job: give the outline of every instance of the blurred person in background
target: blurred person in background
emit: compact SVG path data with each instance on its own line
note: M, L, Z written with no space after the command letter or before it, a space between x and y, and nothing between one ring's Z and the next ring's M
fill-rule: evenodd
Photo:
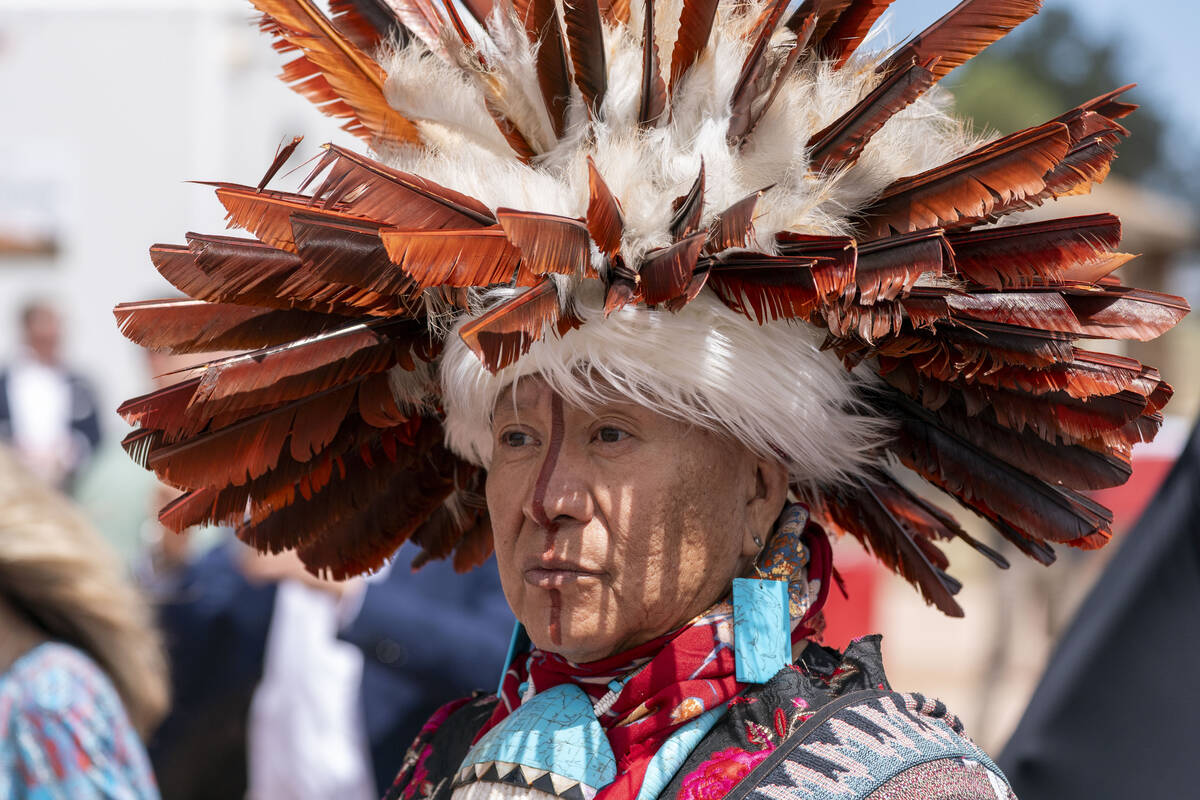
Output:
M372 800L381 796L391 781L397 764L425 721L441 704L494 680L502 665L513 620L503 596L494 562L465 576L455 575L450 564L434 561L413 574L407 567L420 549L410 544L399 549L391 566L368 578L333 583L307 573L294 554L260 555L230 536L202 554L187 545L189 536L161 529L161 535L150 547L143 572L156 597L173 667L174 707L149 746L165 800L202 800L208 798L287 798L291 800Z
M95 394L83 377L67 368L61 355L62 322L58 313L47 301L34 300L25 304L19 314L21 349L8 367L0 367L0 441L10 442L20 460L36 475L57 488L69 490L99 444L101 436Z
M10 800L87 800L103 798L145 800L160 797L139 735L146 735L165 712L168 702L166 667L158 636L151 626L149 609L122 576L118 562L100 537L66 499L29 474L12 454L0 447L0 797Z

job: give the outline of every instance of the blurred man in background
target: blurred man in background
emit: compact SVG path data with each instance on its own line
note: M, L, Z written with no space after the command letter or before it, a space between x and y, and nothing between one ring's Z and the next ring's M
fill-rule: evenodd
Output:
M9 442L26 468L49 484L69 491L101 439L95 394L84 378L66 367L61 356L62 325L58 312L47 301L35 300L25 304L19 315L21 349L11 364L0 368L0 441Z
M306 572L294 553L261 556L229 535L204 554L193 554L184 535L164 531L144 564L143 579L156 599L172 666L173 709L149 745L164 800L224 800L228 798L308 800L373 800L383 794L422 723L443 703L475 689L489 689L501 673L513 619L502 594L494 562L465 575L455 575L449 562L434 561L414 574L407 567L420 548L408 543L397 552L393 564L371 578L337 582L321 580Z

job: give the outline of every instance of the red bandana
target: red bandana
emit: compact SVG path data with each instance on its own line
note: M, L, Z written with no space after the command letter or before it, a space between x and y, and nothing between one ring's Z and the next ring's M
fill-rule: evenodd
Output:
M732 608L726 599L689 625L618 655L585 664L574 664L558 655L537 650L515 659L503 679L498 707L475 740L514 711L526 697L564 683L576 683L595 703L614 691L620 691L609 709L598 715L616 759L618 774L613 782L599 791L595 800L632 800L638 793L651 759L661 746L682 724L709 710L720 707L739 694L747 686L736 681L732 631ZM819 526L807 524L799 540L807 548L809 581L821 581L815 598L794 627L793 643L816 633L831 577L831 553L827 538Z

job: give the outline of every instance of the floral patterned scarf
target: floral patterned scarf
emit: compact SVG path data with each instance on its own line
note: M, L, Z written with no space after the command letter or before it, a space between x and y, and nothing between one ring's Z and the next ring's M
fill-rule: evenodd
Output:
M576 665L556 654L535 650L514 660L503 680L496 709L478 736L483 735L533 695L564 683L576 683L592 700L617 762L617 778L597 794L595 800L631 800L637 795L651 760L662 744L683 724L707 711L725 705L747 687L735 678L732 604L726 598L684 627L623 653L595 662ZM795 503L786 507L755 567L759 578L788 581L793 645L819 631L832 568L829 543L821 527L809 523L807 509Z

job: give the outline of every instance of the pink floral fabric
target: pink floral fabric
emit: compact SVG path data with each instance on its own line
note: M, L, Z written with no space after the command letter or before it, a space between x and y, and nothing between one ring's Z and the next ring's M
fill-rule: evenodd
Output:
M720 800L775 749L772 745L751 754L738 747L733 747L719 751L685 778L679 796L679 800Z

